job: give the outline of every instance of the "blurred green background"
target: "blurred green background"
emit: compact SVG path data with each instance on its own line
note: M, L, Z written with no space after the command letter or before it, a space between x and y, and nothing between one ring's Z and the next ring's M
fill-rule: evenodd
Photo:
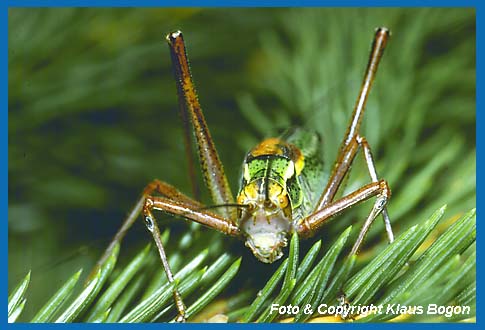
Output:
M240 165L248 149L264 137L278 134L290 126L298 125L317 130L323 137L322 149L329 168L333 162L359 90L374 30L378 26L387 26L392 32L369 102L362 130L373 148L380 176L388 180L394 195L388 206L396 234L428 216L441 205L448 203L447 219L451 221L475 206L475 10L466 8L432 9L328 9L324 8L208 9L10 8L9 13L9 261L9 290L32 268L32 282L25 314L35 312L67 277L81 266L89 269L118 227L146 184L156 177L190 193L184 154L182 128L177 112L177 99L165 34L176 29L183 30L201 104L234 192L238 190ZM350 223L361 220L371 206L367 204L329 226L321 235L331 241ZM355 189L368 181L363 163L357 160L346 189ZM223 239L228 248L244 255L243 261L261 269L255 272L272 273L265 266L252 262L244 247ZM150 237L138 223L124 245L145 243ZM369 246L386 244L380 220L369 235ZM181 221L167 222L181 233L188 226ZM210 204L205 191L203 201Z

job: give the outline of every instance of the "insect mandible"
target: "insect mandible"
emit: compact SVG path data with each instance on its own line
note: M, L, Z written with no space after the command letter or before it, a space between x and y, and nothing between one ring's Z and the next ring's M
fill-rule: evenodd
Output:
M295 233L304 238L314 235L327 220L354 205L376 196L375 202L349 254L357 254L369 228L378 215L382 213L389 242L393 242L393 234L386 206L391 194L387 182L378 178L369 144L359 131L366 103L382 56L390 35L388 28L377 28L361 88L349 123L332 170L326 182L314 174L323 169L315 144L317 139L313 133L301 129L295 130L280 137L266 139L250 150L244 159L240 189L235 199L232 192L200 106L190 71L184 40L180 30L167 35L174 70L182 117L191 121L205 182L214 204L218 206L219 212L214 212L199 202L181 192L166 182L155 180L147 185L140 198L111 242L98 264L102 263L141 213L147 228L151 233L159 251L161 261L169 281L175 281L160 237L160 232L152 210L158 210L199 223L231 236L242 238L257 259L269 264L282 257L289 235ZM359 149L363 151L371 182L337 200L336 195ZM185 321L185 306L179 293L175 287L174 296L178 312L177 321ZM186 126L186 137L189 132Z

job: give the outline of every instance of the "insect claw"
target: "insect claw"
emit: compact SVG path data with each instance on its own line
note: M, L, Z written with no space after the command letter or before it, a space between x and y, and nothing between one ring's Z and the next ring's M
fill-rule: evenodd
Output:
M178 314L176 318L175 317L175 322L180 323L185 323L186 321L186 319L185 314Z
M352 319L352 315L350 315L350 303L347 301L346 296L344 293L339 296L338 298L339 304L342 308L342 312L339 314L342 320Z

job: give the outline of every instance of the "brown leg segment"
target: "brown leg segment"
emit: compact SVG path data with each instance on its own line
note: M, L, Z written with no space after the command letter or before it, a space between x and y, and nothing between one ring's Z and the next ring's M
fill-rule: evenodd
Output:
M211 195L213 203L217 205L234 203L234 199L225 173L202 112L192 78L187 57L184 40L181 32L177 31L167 36L177 83L177 89L179 93L179 100L185 99L185 106L184 109L188 110L188 116L191 120L196 138L199 156L205 181ZM222 214L227 218L236 219L236 213L234 208L225 207L221 209Z
M377 203L377 202L383 199L387 199L390 195L390 190L385 180L381 180L379 181L370 183L328 205L324 208L310 215L301 221L297 228L298 233L305 237L309 237L313 235L318 231L325 221L338 214L350 207L367 200L368 199L375 196L383 196L375 202L379 205L383 202ZM377 207L382 209L384 205Z
M143 209L144 216L153 218L151 210L156 209L168 213L172 215L184 217L188 220L194 221L201 224L217 230L227 235L238 236L240 232L238 227L232 223L231 219L227 219L220 215L216 214L182 201L178 201L163 197L147 196Z
M184 131L184 146L187 160L189 180L191 185L192 191L192 197L197 200L201 199L200 198L200 187L197 180L196 170L194 160L194 156L193 151L191 145L192 139L192 135L191 125L189 121L187 108L186 107L186 103L183 98L183 94L178 86L178 93L179 114L182 120Z
M160 210L173 215L181 216L189 220L194 221L220 231L226 234L235 236L239 236L239 228L232 223L230 219L226 219L216 214L205 211L201 211L199 207L195 206L192 201L188 203L181 200L176 201L165 197L159 197L147 196L143 207L143 211L146 227L151 233L158 249L163 267L165 271L169 282L172 283L174 279L160 236L160 231L151 210L155 209ZM185 322L185 306L179 293L176 286L173 291L174 298L178 312L177 322Z
M336 161L326 187L314 211L322 209L333 200L338 189L343 179L349 168L356 151L352 145L352 141L359 135L359 129L363 116L367 99L375 77L379 63L383 53L389 37L389 31L384 28L377 28L366 71L360 92L355 105L351 120L348 127L341 145L339 155Z
M364 156L368 169L372 182L377 182L378 180L377 172L376 171L370 146L367 141L364 137L357 137L358 144L362 146ZM387 207L383 207L382 214L388 238L390 244L394 241L394 236L387 209Z
M372 197L377 196L377 198L372 209L359 234L359 236L352 249L351 254L356 254L361 245L370 226L376 217L378 216L385 206L390 196L390 190L385 180L380 180L380 181L370 183L357 190L330 204L324 208L312 214L303 220L297 227L297 231L301 236L306 237L314 235L325 222L327 220L352 206L367 200Z
M358 150L359 146L356 139L353 139L349 144L345 145L338 157L336 162L331 176L317 206L314 210L314 212L321 209L325 208L330 202L332 202L345 176L348 172Z
M99 267L108 257L112 252L113 249L116 244L121 242L127 232L142 211L146 198L156 192L170 199L182 201L197 208L203 208L203 205L180 192L174 187L166 183L159 180L154 180L145 187L141 196L126 218L103 254L96 264L95 269Z
M145 216L145 223L148 230L150 231L158 249L161 261L169 282L172 283L174 280L173 274L170 267L161 239L159 228L153 218L154 217ZM186 319L185 314L185 304L184 304L181 296L176 287L173 288L173 294L176 306L178 313L176 320L178 322L185 322Z
M204 205L192 199L181 192L171 185L159 180L154 180L145 187L141 196L127 217L104 253L97 263L91 274L95 273L97 268L101 265L112 252L115 245L121 242L129 228L133 225L140 213L145 209L145 223L148 229L151 233L156 244L165 270L169 281L172 282L173 278L160 237L160 233L158 228L151 213L152 208L158 209L173 214L182 216L205 225L219 230L230 235L239 235L239 230L230 221L218 215L202 211L197 211L203 209ZM179 312L185 310L178 292L174 291L174 296ZM165 197L155 197L151 196L155 191ZM183 315L179 313L180 319L183 320Z
M360 126L368 97L375 78L378 66L389 37L389 31L385 28L377 28L362 86L357 99L351 119L341 145L339 154L333 168L328 182L315 208L314 213L302 221L297 230L304 235L313 235L318 228L329 218L341 212L346 208L366 200L373 196L377 196L375 203L359 234L358 238L353 247L351 254L356 254L366 235L370 226L376 217L382 212L388 236L390 243L394 238L387 210L385 206L390 196L390 191L386 181L378 179L370 148L366 140L359 135ZM362 148L372 183L367 185L348 195L334 202L336 194L349 170L360 145Z
M365 138L357 136L346 145L335 166L335 173L343 179L348 172L351 165L360 146L362 149L364 156L372 182L376 183L380 182L378 178L371 152L370 147ZM387 210L385 206L374 215L376 204L375 205L364 225L363 230L365 229L365 234L369 228L366 228L367 221L370 221L369 226L377 216L382 212L383 217L389 242L393 242L394 237ZM337 184L331 185L327 192L332 198L332 200L339 188L342 180ZM334 210L336 203L326 203L324 207L320 211L326 210L326 212L331 212ZM388 192L384 194L387 202L390 196L390 191L386 184L386 188L382 190ZM355 192L339 200L347 200L347 197L355 193ZM359 236L359 245L364 238ZM319 211L318 210L313 213L318 215ZM331 213L329 217L334 216ZM336 211L334 212L340 212L340 210ZM376 203L380 200L378 199Z

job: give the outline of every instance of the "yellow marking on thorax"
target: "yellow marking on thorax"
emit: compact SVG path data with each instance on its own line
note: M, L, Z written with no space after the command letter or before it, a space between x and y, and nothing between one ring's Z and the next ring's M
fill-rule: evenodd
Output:
M283 187L275 182L270 181L269 183L268 190L269 188L268 194L270 199L278 203L275 203L284 210L288 205L289 201L288 200L287 194Z
M304 167L304 157L302 153L301 153L298 148L298 156L296 160L294 160L294 162L295 172L297 176L300 175L300 174Z
M260 184L262 180L256 180L249 183L242 189L237 198L237 202L240 204L245 204L249 201L256 202L259 200L264 201L266 198L265 193L261 191L262 188ZM289 206L289 201L287 193L285 189L281 185L271 179L267 181L268 187L268 198L281 208L285 210Z
M277 138L269 138L265 140L264 140L256 146L250 151L250 154L254 157L260 156L263 155L283 155L284 151L283 146L284 148L287 144L283 141Z
M244 186L237 198L239 204L245 204L246 200L250 200L254 201L258 199L257 198L259 193L259 186L256 181L253 181Z
M297 176L300 174L304 167L304 157L302 153L299 148L282 140L278 138L269 138L264 140L256 146L249 153L254 157L265 155L285 155L289 157L293 161L295 166L294 169Z
M246 181L246 182L250 181L251 178L249 168L249 166L246 162L244 165L244 169L243 176Z

